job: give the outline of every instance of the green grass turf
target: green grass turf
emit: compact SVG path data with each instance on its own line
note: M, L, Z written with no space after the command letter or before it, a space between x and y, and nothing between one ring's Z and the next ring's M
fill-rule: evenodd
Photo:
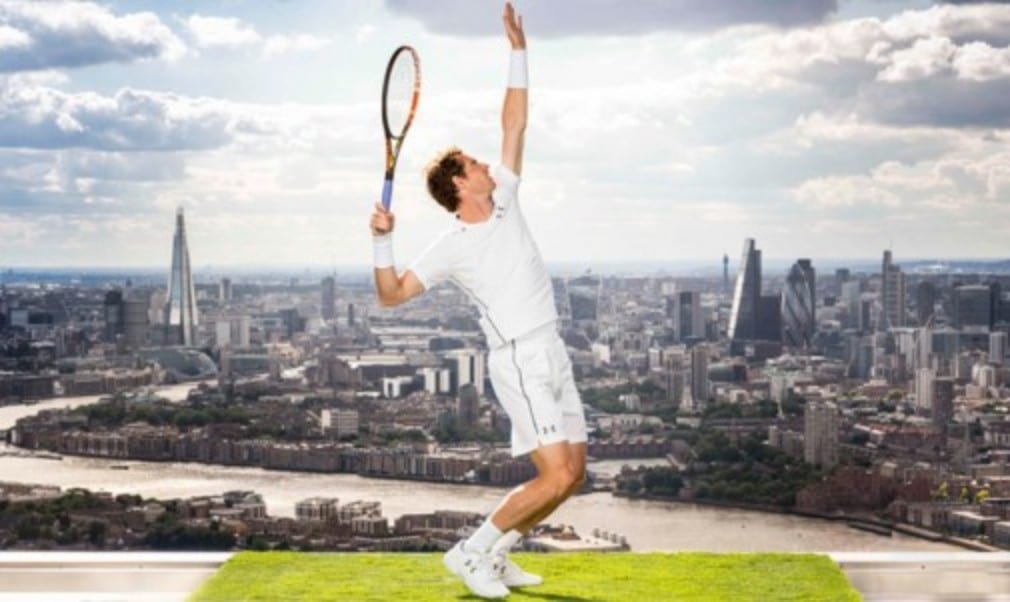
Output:
M811 554L765 553L729 554L693 553L590 553L516 554L512 556L523 568L543 576L546 582L541 586L514 590L509 601L637 602L642 601L824 601L835 602L862 600L829 556ZM238 552L190 598L190 602L261 601L397 601L416 602L478 599L470 594L462 582L443 567L440 554L309 553L291 552Z

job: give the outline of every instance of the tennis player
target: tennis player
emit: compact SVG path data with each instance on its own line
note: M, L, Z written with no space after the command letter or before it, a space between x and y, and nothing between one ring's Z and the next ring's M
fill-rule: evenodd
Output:
M512 490L469 539L460 542L445 555L444 564L478 596L490 598L507 596L510 588L542 584L542 579L519 568L506 554L521 537L550 514L584 482L587 440L584 413L565 345L558 332L558 320L550 278L523 215L518 199L528 101L526 43L521 19L507 2L503 14L505 32L511 45L510 67L502 114L503 135L501 164L493 170L455 147L434 158L426 173L429 194L456 219L399 277L395 269L392 248L394 215L377 202L370 224L374 243L374 275L379 302L386 307L399 305L446 280L454 282L474 301L481 313L480 322L489 346L489 373L497 398L511 419L511 450L513 457L529 454L538 472L536 478Z

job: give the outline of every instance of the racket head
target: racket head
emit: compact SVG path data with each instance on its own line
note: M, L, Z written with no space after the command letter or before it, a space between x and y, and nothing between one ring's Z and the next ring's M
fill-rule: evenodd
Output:
M391 141L401 142L413 120L419 98L421 78L418 54L411 46L403 45L396 49L390 59L384 77L382 93L382 120L387 142L387 152L394 152L399 149L391 149Z

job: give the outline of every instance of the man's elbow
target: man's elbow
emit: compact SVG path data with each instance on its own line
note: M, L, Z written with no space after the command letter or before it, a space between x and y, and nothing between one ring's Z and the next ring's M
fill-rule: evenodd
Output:
M388 308L396 307L404 302L399 295L391 294L384 294L378 293L378 302L381 307Z

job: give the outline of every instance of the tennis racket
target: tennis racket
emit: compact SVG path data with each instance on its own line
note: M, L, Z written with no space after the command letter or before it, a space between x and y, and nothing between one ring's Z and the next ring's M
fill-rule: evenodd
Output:
M382 93L382 118L385 135L386 159L385 179L382 196L383 207L388 210L391 204L394 172L404 139L414 117L418 103L420 90L420 68L418 55L412 47L404 45L396 49L389 61L385 74Z

